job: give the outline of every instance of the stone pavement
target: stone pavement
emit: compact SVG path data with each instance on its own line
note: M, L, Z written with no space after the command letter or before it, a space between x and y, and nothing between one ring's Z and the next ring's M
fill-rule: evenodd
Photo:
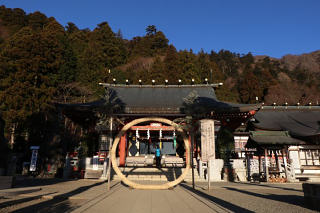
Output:
M0 212L62 212L74 209L77 205L87 201L89 199L91 199L98 195L102 195L106 193L106 182L99 180L73 180L51 179L34 179L27 179L17 184L17 188L2 190L0 190ZM26 190L34 189L32 192L26 193Z
M285 212L314 212L305 206L301 184L271 184L229 183L212 183L212 189L208 191L205 184L198 184L195 190L188 184L182 184L176 187L172 190L133 190L121 185L116 186L113 191L98 199L92 200L82 205L73 211L78 213L83 212L108 212L112 213L131 212L146 212L144 213L153 212L155 213L160 212L182 212L186 213L197 212Z
M29 180L24 183L24 186L41 187L41 191L36 191L12 197L8 196L1 196L1 189L0 192L0 212L77 212L110 212L114 213L141 212L181 212L185 213L198 212L303 212L315 212L305 206L301 184L268 184L234 183L218 182L212 183L212 188L208 192L206 183L197 183L195 189L192 189L191 184L183 183L171 190L137 190L129 188L116 181L111 182L111 190L107 191L107 185L106 181L77 180L61 181L57 180L38 182L35 180L28 182Z

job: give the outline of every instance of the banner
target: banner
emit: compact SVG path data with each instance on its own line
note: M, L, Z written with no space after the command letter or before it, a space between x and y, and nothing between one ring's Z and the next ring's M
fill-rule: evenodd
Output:
M38 150L37 149L33 149L32 151L32 155L31 160L30 167L29 171L33 171L32 172L36 171L36 166L38 154Z
M204 119L200 121L201 139L201 157L202 161L206 162L211 157L215 158L215 143L214 124L214 120L206 119Z

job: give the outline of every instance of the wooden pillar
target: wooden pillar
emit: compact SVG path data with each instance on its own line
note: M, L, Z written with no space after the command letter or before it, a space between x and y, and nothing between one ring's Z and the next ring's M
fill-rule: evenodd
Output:
M281 151L284 167L285 173L287 180L288 178L287 169L287 165L285 157L285 151L283 148Z
M190 156L191 160L192 174L192 185L193 189L195 188L194 177L194 163L193 159L194 147L194 135L192 131L190 131L189 136L189 143L191 144L190 148L191 147L190 151L191 149Z
M250 169L251 171L250 162L250 158L248 150L246 148L245 160L246 158L247 172L247 177L249 178L247 178L250 182L251 178L251 174Z
M120 159L119 166L125 166L126 149L126 134L125 134L122 136L121 137L119 145L119 155Z
M275 155L275 157L276 165L280 173L280 165L278 157L277 150L273 150L273 151Z
M269 177L268 164L268 155L267 148L264 148L265 154L265 169L266 181L267 183L269 178L267 177Z
M261 154L262 153L258 152L260 154L258 154L259 168L259 181L260 183L261 171Z
M111 171L111 153L110 153L112 146L113 141L112 132L113 128L112 130L113 124L113 117L110 117L110 125L109 123L110 129L109 141L108 154L108 169L107 174L108 184L107 188L109 192L110 191L110 187Z

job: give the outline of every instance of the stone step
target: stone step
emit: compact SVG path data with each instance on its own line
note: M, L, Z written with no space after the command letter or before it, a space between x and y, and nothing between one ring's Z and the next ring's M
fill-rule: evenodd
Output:
M84 178L87 179L97 179L101 178L102 172L104 171L100 170L92 170L86 169Z
M127 167L125 168L120 168L120 169L125 176L130 180L139 180L160 181L172 181L179 177L185 169L183 168L161 168L161 170L157 168L143 168L145 167L133 168ZM197 182L201 182L206 181L206 180L200 177L197 171L195 171L194 174L194 180ZM192 182L192 172L190 171L186 176L184 180L188 182ZM119 180L120 178L115 174L113 174L113 179L115 180Z

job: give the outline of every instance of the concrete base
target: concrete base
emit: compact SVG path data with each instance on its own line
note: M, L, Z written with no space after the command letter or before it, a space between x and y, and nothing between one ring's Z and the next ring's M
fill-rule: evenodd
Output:
M15 178L16 177L10 176L0 176L0 189L8 189L13 187L14 186Z
M94 170L86 169L85 172L84 178L87 179L98 179L102 177L103 170Z
M319 206L320 200L320 184L317 184L303 183L304 198L307 205L316 210L320 210L320 204Z
M233 159L233 169L234 169L238 180L241 181L247 181L247 176L246 174L247 172L244 160L242 159Z
M214 182L217 181L222 181L222 170L224 165L224 161L221 159L214 159L210 158L209 161L209 167L210 177L210 181Z
M4 168L0 168L0 176L4 176L5 174L5 169Z

